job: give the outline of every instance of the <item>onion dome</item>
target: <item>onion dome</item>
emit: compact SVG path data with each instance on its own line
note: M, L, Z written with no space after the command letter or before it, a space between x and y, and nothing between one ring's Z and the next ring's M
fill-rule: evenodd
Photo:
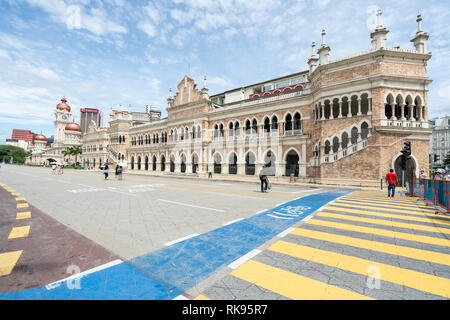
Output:
M40 134L38 135L36 135L34 139L36 141L40 141L47 142L47 139L44 135Z
M81 131L81 126L74 122L72 123L70 123L65 126L65 130L76 131L82 132Z
M67 101L65 97L64 96L61 100L61 104L60 102L57 106L58 111L59 110L65 110L69 112L71 111L71 107L66 103Z

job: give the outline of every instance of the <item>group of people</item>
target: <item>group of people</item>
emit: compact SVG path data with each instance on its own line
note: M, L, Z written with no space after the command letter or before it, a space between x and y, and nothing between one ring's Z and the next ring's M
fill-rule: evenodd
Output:
M116 165L115 172L115 178L118 180L122 180L123 178L122 173L123 175L123 170L122 166ZM106 164L103 170L105 178L103 179L107 180L109 175L109 166Z
M64 173L64 165L62 164L57 163L53 162L51 163L52 173L52 174L56 174L60 175Z

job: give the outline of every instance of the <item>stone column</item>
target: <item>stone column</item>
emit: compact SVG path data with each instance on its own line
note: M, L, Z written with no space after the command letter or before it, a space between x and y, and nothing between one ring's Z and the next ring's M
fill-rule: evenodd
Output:
M341 119L343 117L342 112L342 101L339 101L339 113L338 118Z
M321 119L322 121L325 120L325 109L324 105L321 104L320 106L321 108L322 115Z
M424 120L423 116L423 112L424 106L420 105L419 107L418 105L419 115L419 121L423 122Z
M395 104L391 104L390 107L391 105L391 114L392 112L391 120L397 120L396 116L395 115Z
M400 120L404 121L405 119L406 121L405 116L405 108L406 104L402 103L401 105L400 103L401 112L401 116Z
M224 161L222 161L222 174L224 174L228 175L229 173L229 167L228 163L224 163Z
M334 104L330 102L330 120L333 120L334 118Z
M362 102L361 98L359 98L357 99L358 103L358 109L357 116L361 116L362 115L361 108L361 100Z

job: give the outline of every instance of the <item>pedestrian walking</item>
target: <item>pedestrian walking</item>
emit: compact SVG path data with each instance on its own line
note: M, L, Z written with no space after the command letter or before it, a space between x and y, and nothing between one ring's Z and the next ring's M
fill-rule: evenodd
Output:
M56 174L56 172L57 166L55 162L52 162L51 165L52 170L52 174Z
M391 189L392 191L392 199L395 195L396 184L399 184L398 177L394 172L393 168L392 170L391 168L390 171L386 176L386 181L388 185L388 197L391 197Z
M427 179L428 177L428 176L425 172L424 170L421 170L419 178L422 179Z
M212 178L212 169L210 165L208 168L208 178Z
M115 175L116 181L119 177L117 176L119 175L118 170L119 170L119 166L117 165L116 164L115 171Z
M109 172L109 168L108 165L105 165L104 171L105 179L106 180L107 180Z
M119 166L118 170L117 168L118 176L118 180L122 180L123 169L122 166Z
M60 174L63 174L64 172L64 164L61 164L60 170Z
M261 192L266 192L267 190L268 184L268 180L265 168L265 166L264 166L260 169L259 173L259 177L261 182Z

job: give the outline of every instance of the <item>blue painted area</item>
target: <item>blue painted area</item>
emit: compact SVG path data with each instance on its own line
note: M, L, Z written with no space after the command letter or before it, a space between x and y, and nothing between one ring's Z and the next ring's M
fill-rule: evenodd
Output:
M69 290L65 284L49 291L44 287L19 292L0 295L0 299L78 299L99 300L122 299L126 300L139 299L165 300L174 298L204 280L219 268L229 264L311 214L332 200L352 192L352 190L338 190L307 196L284 204L246 219L170 246L166 248L138 257L127 262L83 277L81 281L81 290Z

